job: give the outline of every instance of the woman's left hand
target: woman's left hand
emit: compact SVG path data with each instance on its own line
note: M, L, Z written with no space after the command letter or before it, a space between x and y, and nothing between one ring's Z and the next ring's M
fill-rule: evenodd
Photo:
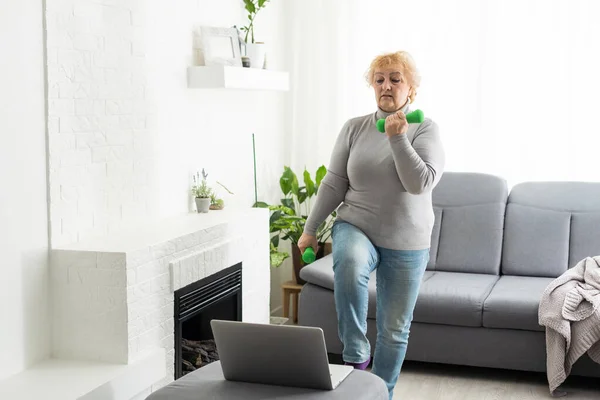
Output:
M386 119L385 126L385 132L389 137L404 134L408 131L408 123L405 115L402 111L398 111L397 113L389 115Z

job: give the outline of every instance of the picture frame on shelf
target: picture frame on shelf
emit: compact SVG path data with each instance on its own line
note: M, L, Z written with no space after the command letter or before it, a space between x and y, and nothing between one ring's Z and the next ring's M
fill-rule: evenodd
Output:
M236 28L201 26L200 30L203 64L206 66L222 65L229 66L242 67L242 63L239 38L238 32Z

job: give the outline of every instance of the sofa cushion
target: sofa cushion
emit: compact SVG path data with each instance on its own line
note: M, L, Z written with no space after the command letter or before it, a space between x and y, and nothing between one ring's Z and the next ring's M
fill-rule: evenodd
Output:
M475 273L499 274L501 250L502 246L505 205L500 203L497 204L485 204L445 209L442 213L442 223L435 270L440 271Z
M570 240L569 263L569 267L573 267L580 261L590 256L600 255L600 212L581 212L572 214L571 223ZM597 201L600 203L600 199Z
M436 220L432 234L429 270L459 272L499 274L505 210L508 190L505 180L496 176L479 173L445 172L432 194L432 198Z
M333 258L331 254L330 254L302 268L300 272L300 277L310 283L330 290L334 290ZM369 285L369 295L368 318L376 319L376 271L373 271L370 276ZM425 271L423 281L425 281L434 275L432 271Z
M506 213L502 267L502 274L509 275L548 277L557 277L585 257L600 255L600 183L584 182L525 182L514 186L509 196Z
M544 277L557 277L568 269L570 213L561 211L549 210L517 204L509 204L506 213L505 242L502 273L506 275L514 275Z
M545 288L556 278L513 276L502 276L496 284L487 298L484 303L483 320L483 326L489 328L498 328L527 330L544 331L544 328L538 324L538 312L539 302Z
M413 320L417 322L476 327L482 326L482 320L483 304L499 277L495 275L448 272L442 272L436 271L430 278L423 282L414 312Z

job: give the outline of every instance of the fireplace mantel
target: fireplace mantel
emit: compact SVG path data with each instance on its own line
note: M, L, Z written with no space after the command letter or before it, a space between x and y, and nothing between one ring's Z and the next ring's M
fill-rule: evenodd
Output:
M53 321L53 353L57 359L108 363L116 365L134 365L153 352L164 351L166 376L153 386L157 388L173 380L174 370L174 291L238 263L242 263L242 321L269 323L270 272L269 253L269 214L267 209L245 209L212 211L207 214L187 214L152 222L108 236L53 249L51 255L51 281Z
M204 213L187 213L149 222L124 229L116 233L58 247L54 250L85 251L115 253L131 253L148 249L155 251L168 251L167 247L172 246L185 249L185 243L176 242L191 239L190 235L203 236L202 231L211 231L211 236L215 236L215 230L220 228L230 231L237 228L246 230L249 219L261 219L268 218L268 210L258 208L250 208L248 209L226 209Z

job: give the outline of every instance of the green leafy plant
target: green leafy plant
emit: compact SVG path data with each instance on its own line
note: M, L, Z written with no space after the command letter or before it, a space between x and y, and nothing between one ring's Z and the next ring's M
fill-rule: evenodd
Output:
M244 26L240 28L242 31L246 32L244 40L247 43L255 43L254 34L254 22L257 14L261 9L265 8L269 0L243 0L245 7L246 11L248 11L248 25ZM251 42L248 42L249 35L251 38Z
M215 193L214 193L210 196L211 202L211 204L210 204L213 209L222 209L224 206L224 200L220 198L217 197Z
M290 254L279 250L280 240L288 240L296 247L303 232L307 217L310 213L312 198L317 195L321 182L327 171L324 165L316 170L314 181L309 172L305 169L302 176L304 184L301 186L297 176L290 167L285 166L279 181L283 196L278 205L270 205L264 202L255 202L255 207L269 208L271 212L270 221L271 245L270 243L271 266L279 267ZM319 243L324 243L331 237L331 230L336 214L335 210L319 227L316 235Z
M197 172L193 177L194 183L191 190L193 195L197 198L210 198L214 194L212 189L208 186L207 181L208 174L202 168L202 179L200 179L200 173Z
M210 197L211 199L211 203L210 208L214 210L219 210L224 208L224 200L220 198L218 198L216 192L213 191L213 192ZM216 183L226 190L229 194L233 195L234 193L232 192L226 187L221 183L217 181Z

